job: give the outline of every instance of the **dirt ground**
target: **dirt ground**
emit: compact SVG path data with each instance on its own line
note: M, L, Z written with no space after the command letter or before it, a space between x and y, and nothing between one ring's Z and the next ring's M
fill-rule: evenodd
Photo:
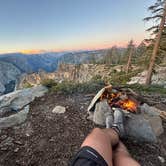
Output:
M30 112L28 118L26 122L20 126L16 126L13 128L9 128L1 131L0 136L0 166L58 166L64 166L68 164L72 157L78 150L82 142L87 135L95 126L91 121L87 120L87 116L86 109L93 96L93 95L80 94L67 96L63 95L49 94L35 100L30 106ZM132 156L144 166L162 166L166 165L166 160L164 164L159 157L166 159L166 121L163 120L164 132L161 136L157 144L141 143L137 143L136 141L126 140L124 142L127 146ZM67 109L64 114L58 114L52 113L53 108L57 105L65 106ZM166 104L161 104L163 105L158 104L159 108L166 109Z

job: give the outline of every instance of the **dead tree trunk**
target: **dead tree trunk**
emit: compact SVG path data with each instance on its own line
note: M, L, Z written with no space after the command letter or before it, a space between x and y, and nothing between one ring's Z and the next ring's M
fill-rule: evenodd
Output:
M162 33L164 28L166 16L166 3L165 3L163 16L162 17L159 28L159 31L156 37L156 40L154 45L153 52L151 57L149 66L147 75L145 84L147 85L151 84L152 73L155 62L155 61L157 54L159 46Z
M129 54L127 65L126 69L126 73L128 73L131 66L131 60L134 48L133 50L133 47L131 47Z

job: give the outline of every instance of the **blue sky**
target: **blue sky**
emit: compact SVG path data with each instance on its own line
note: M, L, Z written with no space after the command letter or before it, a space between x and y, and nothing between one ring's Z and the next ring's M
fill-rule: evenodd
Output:
M0 0L0 18L1 22L0 27L0 52L14 52L24 50L61 50L84 49L91 49L109 47L112 45L125 45L131 38L137 42L139 42L146 36L145 29L145 25L142 19L148 15L147 8L150 5L154 3L154 0Z

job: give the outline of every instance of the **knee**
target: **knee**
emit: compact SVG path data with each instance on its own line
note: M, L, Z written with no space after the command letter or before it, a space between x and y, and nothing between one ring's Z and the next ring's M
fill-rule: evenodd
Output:
M97 133L95 134L103 133L102 129L98 128L94 128L92 131L92 133Z
M104 137L105 139L109 136L103 131L103 129L98 128L94 128L91 133L91 134L96 136L97 137L101 137L99 138Z

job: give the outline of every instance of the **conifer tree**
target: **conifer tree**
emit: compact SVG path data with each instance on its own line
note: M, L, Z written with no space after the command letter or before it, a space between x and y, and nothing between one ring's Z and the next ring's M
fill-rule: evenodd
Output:
M156 58L159 48L160 42L162 35L163 32L166 25L165 26L166 18L166 0L157 0L157 2L153 5L148 8L151 11L152 15L153 16L147 17L143 20L148 21L152 20L155 21L155 25L149 28L147 31L151 31L152 32L152 36L155 36L153 41L154 41L153 51L152 54L149 65L146 81L146 84L149 85L151 83L152 73L154 66Z

